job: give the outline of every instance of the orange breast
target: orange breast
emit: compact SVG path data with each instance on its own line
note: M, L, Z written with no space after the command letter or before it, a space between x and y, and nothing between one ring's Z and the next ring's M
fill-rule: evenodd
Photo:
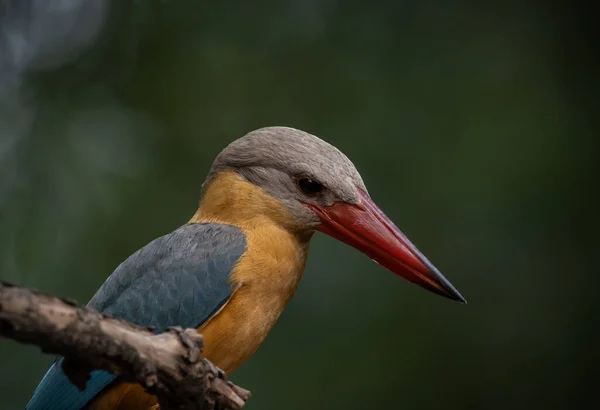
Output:
M236 201L222 191L217 195L209 195L211 189L216 189L212 183L204 198L216 198L217 202L204 201L192 222L214 222L227 223L238 226L244 231L247 241L247 251L242 257L231 274L231 279L237 287L227 304L214 316L208 320L198 329L205 339L204 356L230 374L252 355L263 341L297 288L305 266L310 235L301 236L291 233L263 210L273 208L272 214L282 217L285 211L281 206L258 188L228 173L222 179L224 186L236 193L237 198L252 198L252 202L262 210L248 213L248 202L240 203L246 211L235 212ZM156 398L146 393L139 384L120 383L112 386L101 393L87 408L97 410L145 410L156 409Z

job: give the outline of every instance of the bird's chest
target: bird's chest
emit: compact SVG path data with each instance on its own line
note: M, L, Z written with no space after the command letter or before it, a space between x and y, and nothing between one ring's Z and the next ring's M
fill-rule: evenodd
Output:
M212 319L199 329L205 339L205 356L227 372L231 373L253 354L273 326L297 288L306 262L307 246L283 231L263 229L247 234L248 246L247 250L232 273L232 281L238 286L228 303Z

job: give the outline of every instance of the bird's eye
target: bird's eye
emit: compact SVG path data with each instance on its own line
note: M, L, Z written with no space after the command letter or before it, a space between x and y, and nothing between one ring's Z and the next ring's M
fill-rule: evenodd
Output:
M309 196L314 196L322 191L323 187L319 182L313 179L306 177L300 177L297 181L298 186L301 191L305 194Z

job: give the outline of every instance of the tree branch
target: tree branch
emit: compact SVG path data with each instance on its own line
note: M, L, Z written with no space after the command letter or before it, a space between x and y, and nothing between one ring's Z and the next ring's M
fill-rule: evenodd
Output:
M162 410L206 410L228 408L236 410L242 408L250 396L250 392L227 381L224 372L205 359L200 359L204 340L195 329L170 328L167 332L156 335L149 330L99 313L89 308L81 307L70 301L27 289L0 282L0 335L24 343L37 345L45 352L64 356L63 369L71 381L80 389L84 389L90 371L96 369L106 370L126 381L139 383L150 393L156 395Z

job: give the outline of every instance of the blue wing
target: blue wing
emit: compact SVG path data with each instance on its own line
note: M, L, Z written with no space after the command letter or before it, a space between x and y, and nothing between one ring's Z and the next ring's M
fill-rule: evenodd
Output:
M205 224L188 224L165 236L156 239L124 261L104 283L87 306L112 316L140 325L151 325L156 327L156 332L163 332L168 326L197 327L214 314L229 298L232 292L229 275L240 257L246 250L246 238L239 228L228 225L209 223ZM62 358L59 358L48 371L36 389L26 409L31 410L79 410L103 389L115 380L116 376L104 371L93 371L84 391L80 391L69 382L61 367Z

